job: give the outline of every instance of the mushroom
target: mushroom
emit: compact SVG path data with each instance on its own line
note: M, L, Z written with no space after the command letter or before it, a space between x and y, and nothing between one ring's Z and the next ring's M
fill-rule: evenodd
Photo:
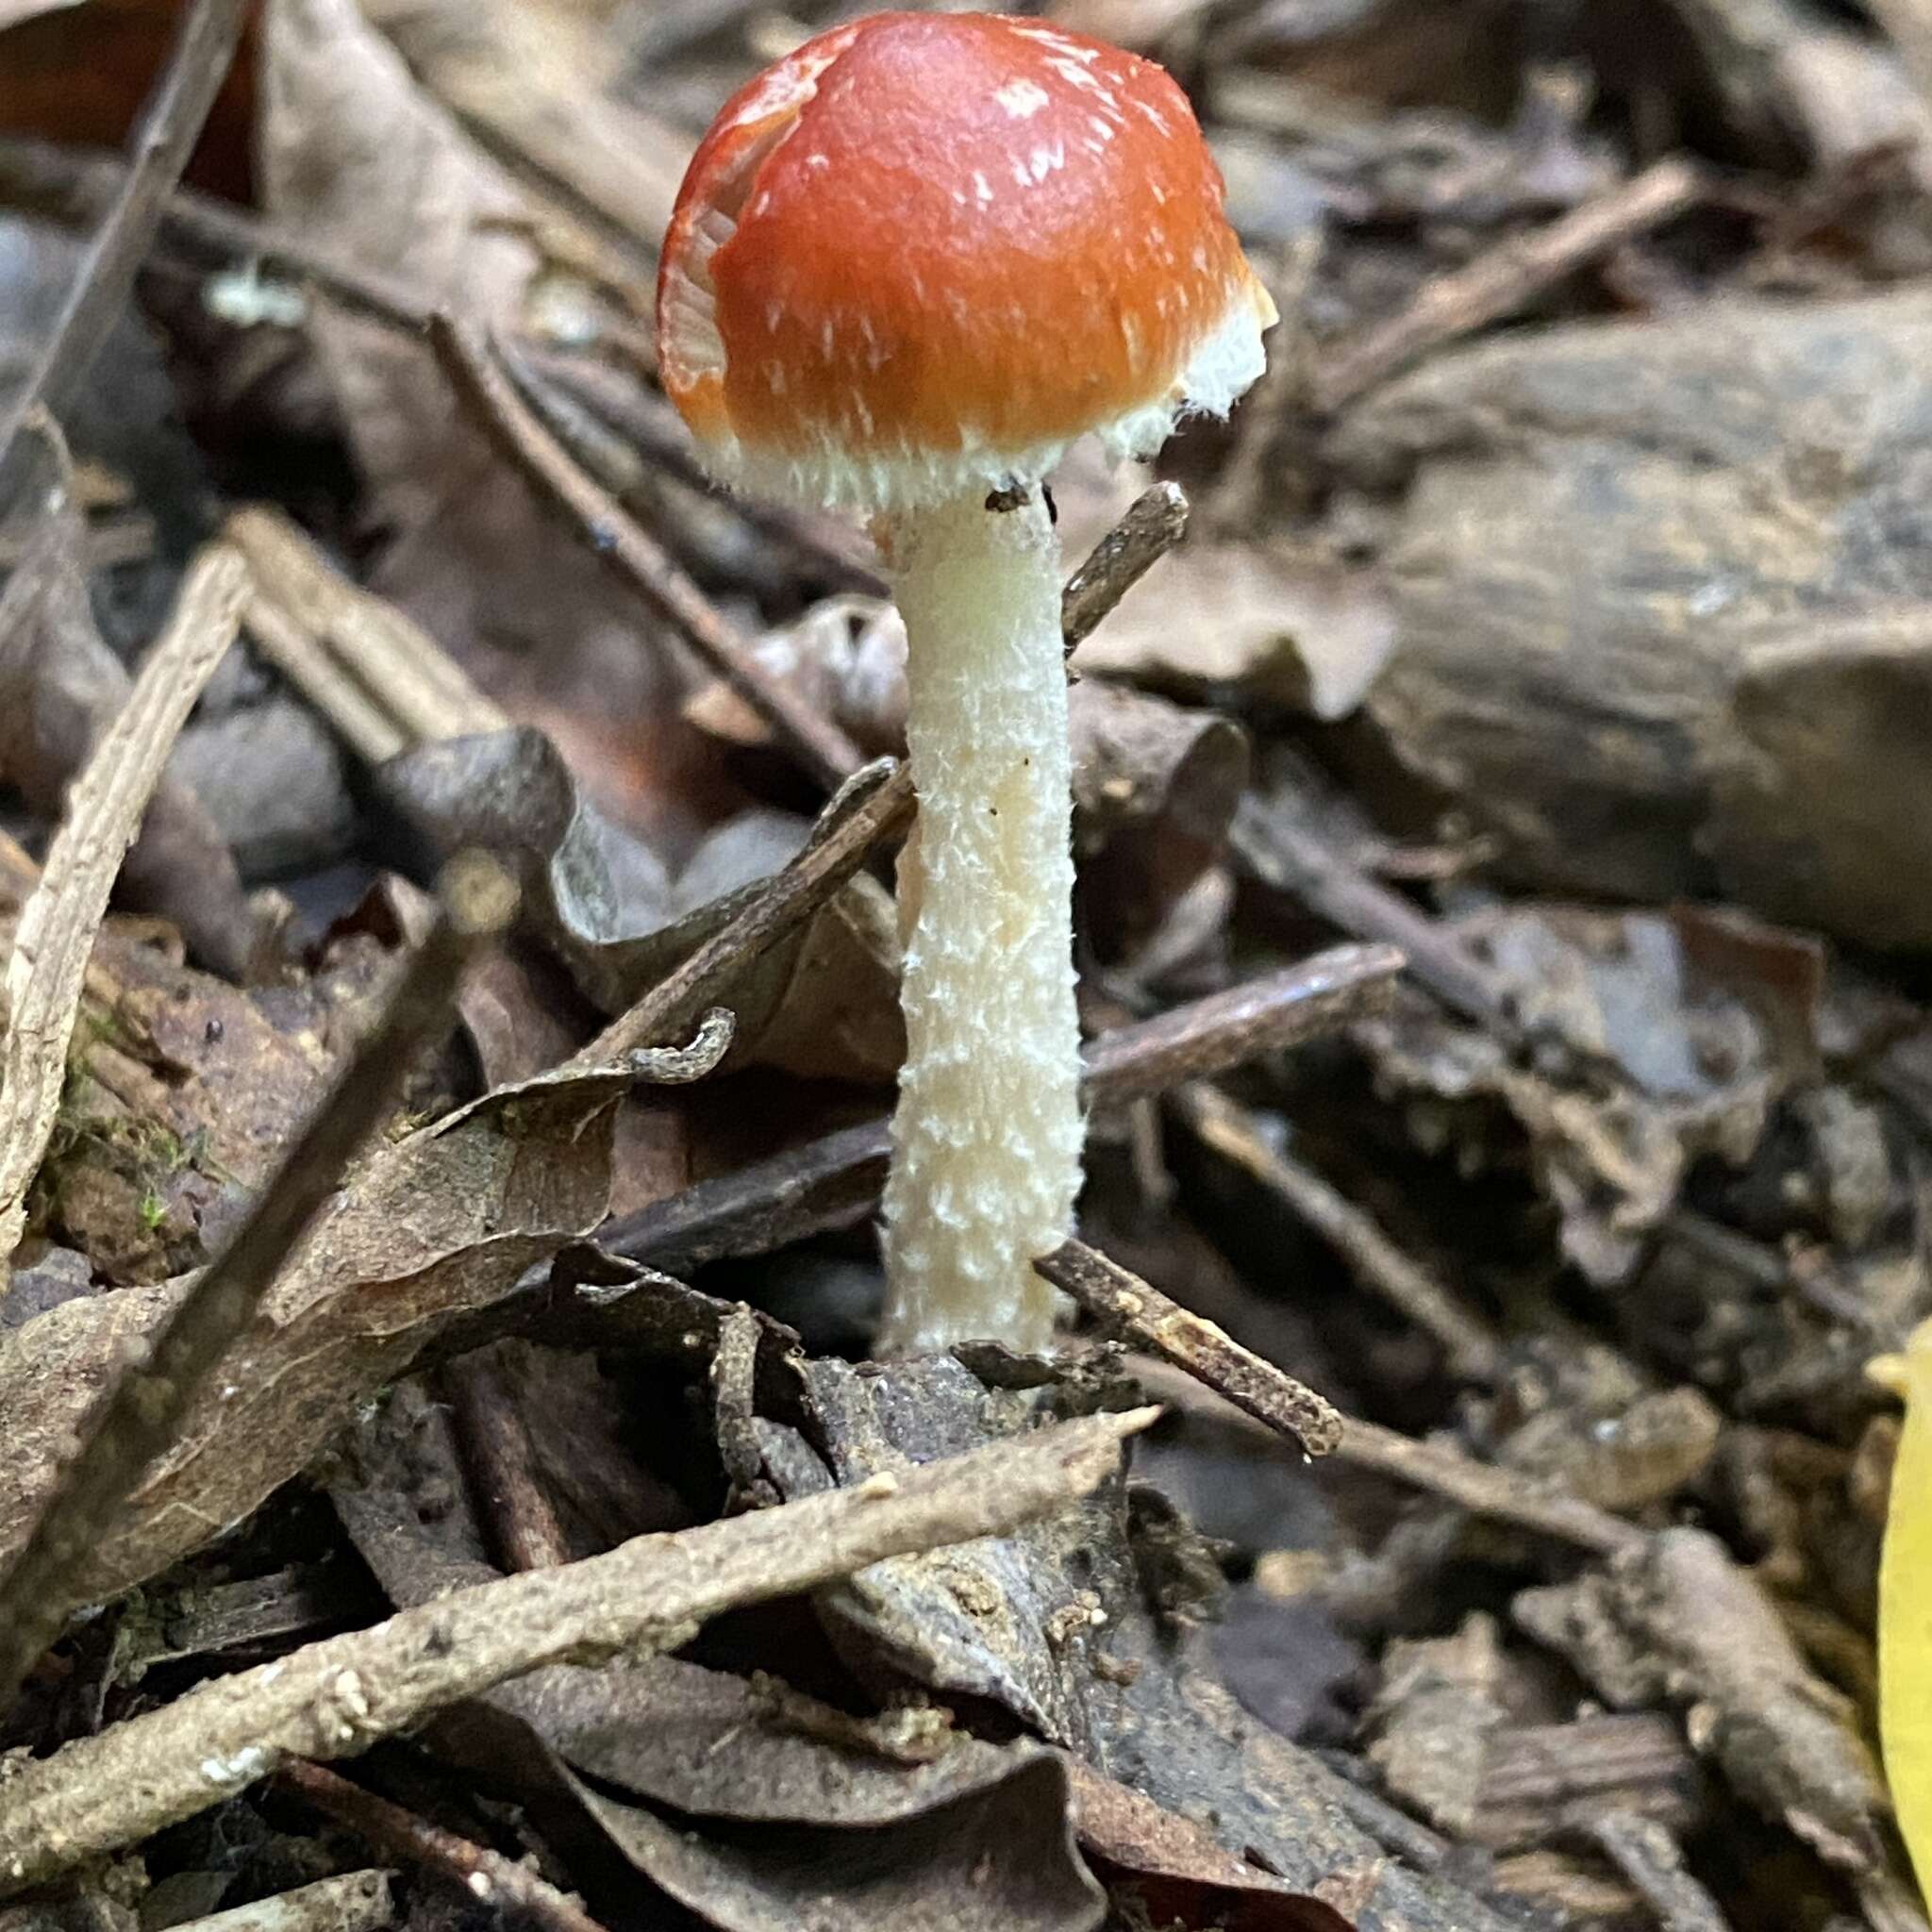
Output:
M881 13L823 32L751 81L722 108L686 174L659 262L658 329L661 379L717 477L733 488L871 513L908 637L908 745L920 820L900 874L907 1039L886 1198L887 1345L933 1348L977 1337L1037 1349L1050 1341L1056 1297L1029 1265L1072 1226L1083 1136L1072 940L1071 792L1058 546L1041 481L1072 442L1092 432L1114 456L1150 457L1187 411L1223 415L1258 375L1274 309L1224 215L1224 188L1182 91L1160 67L1044 23L998 15Z

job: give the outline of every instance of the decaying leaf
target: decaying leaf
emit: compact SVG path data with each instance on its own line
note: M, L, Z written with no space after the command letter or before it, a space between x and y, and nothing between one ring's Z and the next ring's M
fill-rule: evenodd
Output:
M84 1245L104 1283L157 1282L210 1259L277 1161L341 1056L361 1035L394 966L389 949L364 934L334 943L308 982L242 991L186 965L154 930L133 921L108 921L95 948L92 1003L70 1062L58 1132L36 1186L47 1225Z
M384 797L441 855L472 843L491 850L519 870L527 915L591 1000L607 1013L620 1013L740 909L746 896L799 849L810 830L803 822L771 811L748 811L718 827L675 874L646 843L617 826L585 797L557 751L541 733L527 728L424 746L391 761L377 776ZM890 1077L904 1051L896 997L897 948L890 905L875 883L862 875L848 883L799 935L758 955L717 997L736 1013L738 1026L729 1065L765 1064L802 1074L874 1080Z
M1074 657L1078 669L1133 679L1189 696L1231 687L1255 699L1329 722L1350 715L1381 670L1397 639L1394 613L1378 589L1364 575L1257 543L1186 545L1158 563Z
M609 1120L625 1081L602 1076L497 1092L370 1156L347 1182L267 1297L260 1312L170 1452L135 1491L120 1531L97 1551L86 1586L102 1596L137 1583L236 1522L309 1460L368 1396L399 1370L441 1324L503 1293L522 1274L602 1218L608 1193ZM179 1284L158 1284L66 1303L0 1339L0 1406L8 1417L12 1452L0 1468L0 1553L17 1547L55 1472L69 1435L134 1341L149 1332L181 1295Z
M615 1799L578 1780L579 1797L620 1850L666 1892L726 1932L786 1932L805 1922L830 1932L900 1932L900 1928L962 1928L962 1932L1091 1932L1106 1915L1106 1896L1074 1854L1065 1770L1054 1754L1028 1745L991 1746L962 1739L934 1766L892 1768L889 1774L900 1787L887 1814L869 1818L856 1806L847 1823L865 1826L864 1837L825 1831L818 1819L731 1830L741 1814L731 1811L723 1829L692 1831L682 1801L672 1816ZM748 1724L758 1700L727 1679L737 1724ZM819 1778L843 1784L836 1756L815 1767Z
M1083 1932L1099 1923L1105 1901L1074 1853L1064 1767L1049 1751L1023 1741L995 1746L954 1729L939 1711L861 1721L763 1676L749 1680L666 1657L592 1668L552 1668L502 1687L436 1727L437 1748L494 1775L508 1763L522 1767L525 1789L569 1793L616 1847L658 1886L726 1932L776 1932L806 1922L830 1932L895 1932L898 1926L956 1924L991 1932ZM447 1441L417 1402L400 1399L358 1430L350 1457L357 1474L334 1484L336 1507L399 1607L490 1576Z
M1596 913L1564 907L1526 907L1471 916L1456 929L1498 969L1530 1031L1546 1031L1577 1056L1607 1064L1613 1077L1552 1076L1520 1064L1510 1045L1493 1031L1453 1021L1432 1003L1413 1000L1358 1031L1379 1073L1397 1089L1456 1102L1485 1096L1500 1101L1527 1133L1539 1182L1562 1212L1565 1253L1595 1282L1622 1280L1638 1259L1645 1236L1675 1204L1691 1161L1710 1152L1740 1164L1757 1145L1774 1102L1795 1070L1776 1061L1776 1039L1744 1000L1706 982L1670 920L1661 915Z
M1224 1848L1201 1823L1162 1807L1075 1757L1068 1757L1079 1842L1089 1854L1114 1870L1114 1889L1133 1900L1157 1924L1238 1925L1244 1932L1345 1932L1351 1921L1335 1906L1295 1891L1290 1884Z

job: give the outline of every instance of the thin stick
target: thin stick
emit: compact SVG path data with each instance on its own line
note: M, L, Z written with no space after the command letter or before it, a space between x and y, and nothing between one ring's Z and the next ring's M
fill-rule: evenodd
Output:
M766 883L763 890L634 1006L599 1034L569 1063L570 1069L589 1070L617 1063L631 1052L686 1033L694 1018L712 1003L727 976L792 932L823 907L857 872L874 846L902 828L913 813L914 796L909 767L881 763L859 774L829 805L810 843Z
M328 647L281 604L258 591L250 598L245 616L246 630L259 654L321 716L362 763L377 766L408 748L411 738L388 708L342 667Z
M165 198L158 240L158 248L181 259L179 266L199 268L205 257L247 262L304 280L356 314L404 332L418 333L427 326L428 311L410 288L317 246L310 235L286 229L258 213L177 186ZM97 220L122 192L128 170L117 156L29 139L0 139L0 192L8 203L66 222Z
M244 559L224 545L205 548L184 579L170 621L156 641L115 720L102 737L71 790L67 814L50 847L41 881L23 912L5 974L9 1021L0 1051L0 1286L25 1223L25 1194L42 1163L58 1112L70 1045L94 942L113 885L181 727L237 631L248 579ZM8 1688L0 1677L0 1709Z
M1317 363L1311 386L1316 407L1326 413L1338 410L1424 353L1513 312L1574 270L1661 225L1696 204L1706 192L1705 177L1693 162L1675 157L1664 160L1540 229L1504 241L1463 267L1425 282L1403 311L1354 340L1341 342Z
M1234 1341L1214 1323L1184 1307L1141 1278L1079 1241L1072 1238L1032 1264L1040 1274L1071 1296L1108 1327L1179 1367L1276 1432L1288 1436L1313 1457L1333 1450L1342 1432L1342 1417L1324 1397Z
M1206 1082L1194 1082L1172 1094L1172 1105L1204 1144L1236 1165L1281 1199L1340 1254L1357 1280L1441 1343L1454 1375L1486 1381L1495 1374L1502 1348L1499 1335L1392 1241L1374 1220L1311 1169L1271 1145L1250 1113Z
M1370 1423L1348 1418L1332 1456L1336 1462L1369 1471L1432 1492L1479 1515L1510 1523L1606 1556L1635 1548L1646 1541L1644 1531L1579 1498L1549 1490L1516 1471L1476 1461L1452 1449L1409 1438Z
M237 510L228 517L224 533L248 558L260 594L249 622L263 600L276 604L326 656L335 687L345 686L378 708L409 744L502 730L511 722L425 630L397 608L346 578L282 511L257 505ZM321 690L314 698L325 708L330 692Z
M127 301L140 267L152 241L167 197L181 175L230 65L249 7L248 0L197 0L182 23L168 61L143 110L126 175L86 251L43 350L23 387L0 409L0 471L29 410L39 404L58 414L68 408Z
M863 757L843 731L758 661L754 647L638 523L579 467L519 396L477 326L443 311L431 321L430 339L441 365L464 404L544 501L564 513L596 553L677 630L723 681L821 781L833 788L863 764Z
M504 363L520 392L578 461L623 499L639 487L645 466L661 471L689 488L716 496L717 486L702 468L684 425L670 402L591 358L505 342ZM808 574L824 577L835 588L874 597L889 594L866 540L856 525L752 496L720 497L751 530L792 552Z
M1182 1081L1208 1078L1265 1054L1295 1046L1388 1010L1405 958L1395 947L1382 945L1343 945L1153 1017L1101 1034L1086 1050L1086 1092L1092 1103L1114 1107L1162 1093Z
M1129 590L1162 557L1180 543L1187 530L1191 506L1178 485L1168 482L1155 485L1141 494L1098 543L1063 588L1062 630L1065 647L1070 654L1095 630Z
M458 1590L363 1630L311 1644L276 1662L209 1681L171 1703L14 1768L0 1812L0 1894L35 1885L226 1800L299 1757L331 1761L413 1728L433 1713L538 1668L677 1648L719 1612L807 1591L886 1558L1008 1533L1089 1494L1119 1467L1122 1441L1148 1425L1158 1410L1091 1416L849 1487L675 1533L641 1536L602 1556Z
M480 1901L494 1919L499 1908L527 1919L546 1932L603 1932L603 1928L576 1901L521 1863L463 1838L367 1790L321 1765L300 1757L288 1763L276 1774L276 1782L359 1838L373 1850L402 1864L417 1866L474 1905Z
M1411 974L1454 1010L1481 1024L1510 1030L1509 1001L1504 982L1437 920L1343 860L1281 811L1265 809L1251 794L1241 800L1229 836L1238 862L1264 886L1301 900L1308 908L1352 936L1398 945L1407 960Z
M1383 1008L1391 997L1402 957L1391 948L1346 946L1152 1019L1104 1034L1087 1048L1084 1097L1093 1106L1121 1106L1185 1079L1207 1078L1262 1054L1301 1043ZM889 1154L888 1123L883 1118L824 1135L806 1146L705 1182L599 1230L598 1244L620 1255L674 1272L724 1257L768 1252L824 1228L847 1224L876 1205Z
M380 1022L292 1146L228 1246L202 1275L156 1336L145 1361L127 1368L88 1421L79 1448L65 1464L25 1544L0 1580L0 1712L6 1709L31 1665L57 1635L75 1604L71 1581L81 1572L145 1469L169 1447L184 1416L225 1353L246 1326L289 1256L336 1186L350 1158L383 1119L400 1078L415 1056L446 1028L461 970L485 941L504 929L514 908L514 889L496 862L472 854L451 862L442 886L445 911L408 965Z
M475 1351L448 1364L442 1374L477 1515L491 1528L496 1553L504 1567L518 1572L561 1565L571 1558L563 1529L539 1475L530 1437L507 1385L501 1361L491 1352Z
M1682 1852L1671 1833L1656 1821L1630 1810L1611 1810L1590 1820L1587 1833L1651 1907L1661 1932L1729 1932L1727 1921L1712 1895L1685 1867Z

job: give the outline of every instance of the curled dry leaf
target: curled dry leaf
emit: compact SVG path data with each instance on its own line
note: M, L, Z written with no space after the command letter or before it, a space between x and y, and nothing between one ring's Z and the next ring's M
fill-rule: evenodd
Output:
M609 1123L625 1079L592 1075L571 1085L503 1090L372 1155L343 1187L273 1290L208 1395L196 1405L175 1446L135 1491L120 1530L98 1549L85 1587L104 1596L144 1579L239 1519L304 1466L369 1395L396 1374L441 1324L503 1294L526 1271L601 1220L609 1191ZM69 1437L127 1348L152 1330L183 1291L164 1283L67 1303L0 1339L0 1408L8 1414L13 1452L0 1469L0 1554L19 1545Z
M1158 1806L1128 1787L1069 1756L1077 1834L1083 1849L1113 1869L1113 1890L1126 1892L1154 1924L1238 1924L1245 1932L1345 1932L1352 1922L1332 1905L1295 1891L1290 1885L1223 1847L1203 1824Z
M441 854L478 844L516 866L525 883L525 913L591 1001L607 1013L622 1013L718 928L805 842L809 827L781 813L751 810L715 829L675 875L648 845L619 828L588 800L545 736L528 728L425 746L392 760L376 775L385 801ZM802 931L753 958L714 997L736 1013L737 1031L729 1065L765 1064L798 1073L872 1081L891 1077L905 1044L896 1003L897 952L890 906L874 882L864 876L850 881Z

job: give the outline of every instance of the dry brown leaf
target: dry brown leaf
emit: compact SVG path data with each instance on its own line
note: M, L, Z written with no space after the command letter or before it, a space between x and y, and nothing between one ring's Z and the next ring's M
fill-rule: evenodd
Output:
M624 43L605 24L587 22L570 8L519 0L365 0L364 11L385 29L430 91L466 124L486 131L494 149L514 153L519 162L609 224L620 248L654 247L667 225L693 142L688 134L610 92Z
M1353 712L1381 669L1395 641L1394 615L1366 575L1321 565L1253 543L1185 545L1157 565L1075 656L1077 669L1124 676L1186 693L1227 686L1260 703L1283 706L1330 723Z
M104 1596L141 1581L239 1519L308 1462L371 1392L393 1377L444 1321L502 1295L525 1271L603 1219L609 1191L609 1122L628 1076L600 1076L498 1092L371 1156L345 1183L281 1277L170 1452L131 1497L121 1529L96 1552L85 1587ZM183 1291L178 1282L68 1302L0 1339L0 1408L8 1418L10 1454L0 1466L0 1554L18 1547L76 1424L131 1345L153 1330Z

